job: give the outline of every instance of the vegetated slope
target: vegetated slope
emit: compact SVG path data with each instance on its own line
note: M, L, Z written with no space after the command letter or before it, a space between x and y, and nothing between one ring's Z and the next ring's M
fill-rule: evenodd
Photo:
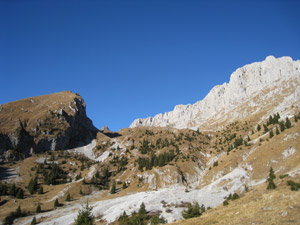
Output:
M246 193L236 200L232 201L226 206L221 205L214 209L205 212L201 217L185 220L181 220L171 224L178 225L176 224L187 225L210 225L214 224L223 225L238 225L242 224L249 225L255 224L268 225L281 225L298 224L300 220L299 207L300 209L300 192L292 191L289 186L286 185L286 179L277 181L278 188L274 190L266 190L266 184L262 185Z
M205 212L201 217L184 221L180 221L176 224L247 224L272 224L276 225L287 224L297 224L300 220L299 208L300 192L293 191L287 184L288 179L300 184L300 165L299 161L300 157L299 149L300 143L300 128L299 123L277 135L275 133L275 128L273 128L274 136L270 135L270 131L258 136L254 134L250 136L257 137L249 143L254 146L239 148L230 152L229 155L222 157L222 164L219 159L218 170L220 171L216 174L223 173L229 166L242 166L246 164L250 166L249 176L242 179L250 179L245 182L245 190L237 192L240 196L240 200L230 201L228 206L219 206L215 209ZM275 171L276 176L275 183L278 189L272 190L267 190L268 181L267 181L269 170L272 167ZM229 188L225 184L222 188Z
M299 215L294 211L299 209L299 194L290 190L287 186L287 179L300 183L300 113L299 106L295 99L299 99L299 79L293 75L283 81L279 80L252 95L236 108L220 114L222 118L216 116L202 123L198 130L164 127L142 126L122 129L116 133L104 128L89 145L65 151L52 151L30 157L15 164L5 164L6 168L13 169L19 167L19 179L8 181L9 189L15 181L17 188L25 188L25 199L17 199L7 193L2 197L0 219L7 218L19 205L29 211L27 216L16 219L17 224L28 224L35 215L38 222L45 224L72 224L82 203L88 198L91 205L98 224L118 223L118 218L125 212L131 220L135 216L134 211L138 211L142 201L145 205L147 213L144 219L148 221L158 215L162 216L169 222L182 219L181 213L186 209L189 203L197 202L205 208L211 207L216 209L206 211L199 219L192 219L190 223L207 224L271 224L287 224L291 221L299 221ZM28 184L35 176L37 181L37 188L43 187L46 192L40 195L29 193ZM274 169L276 177L274 181L278 188L274 190L266 190L270 167ZM228 200L229 206L221 206L226 199L234 194L240 196L239 200ZM269 65L278 60L269 56L264 65ZM44 210L42 213L35 213L38 202ZM258 218L256 216L261 201L261 210L264 214ZM53 206L56 197L61 204L58 208ZM73 197L71 202L66 200L68 192ZM240 203L244 210L236 211ZM279 59L290 63L290 59ZM262 71L261 76L270 74ZM266 218L274 215L275 220ZM285 62L280 66L285 69ZM247 206L251 211L246 212ZM54 164L60 165L58 169ZM229 216L234 217L231 221ZM269 79L260 78L265 81Z
M291 221L297 221L299 215L294 212L299 206L297 202L300 195L287 188L287 179L300 183L300 138L300 118L298 110L293 118L288 120L284 117L278 118L278 114L270 115L268 119L261 121L256 117L241 121L236 121L217 131L203 133L190 130L180 130L168 128L146 128L124 129L118 132L115 138L109 138L99 132L93 154L98 163L86 160L77 161L72 151L53 152L54 160L58 160L69 173L72 180L65 184L50 186L43 183L41 178L39 182L47 192L41 197L34 195L18 201L21 207L32 202L34 208L38 201L45 210L53 210L53 201L57 197L64 206L54 211L40 213L35 215L39 222L47 224L60 223L71 224L76 216L82 202L88 197L93 210L99 224L108 224L118 219L125 212L129 215L138 210L140 204L144 202L149 220L154 215L160 214L169 222L182 219L181 212L186 209L187 205L195 201L206 207L218 207L215 212L209 210L201 216L199 221L216 221L221 224L226 224L229 220L227 212L231 215L240 202L242 208L231 224L240 224L242 217L238 215L248 215L249 224L255 223L268 224L267 215L274 215L280 211L281 222L287 221L286 211ZM272 190L266 190L269 171L272 166L276 176L274 182L280 188L271 195ZM230 195L237 193L241 200L229 201L229 206L219 206ZM255 217L260 201L262 205L261 209L266 216ZM20 224L31 221L33 216L18 219ZM9 205L11 209L16 208L15 203L11 200L2 206ZM71 193L73 201L69 203L65 201L67 193ZM170 152L174 149L174 155L170 154L162 155ZM155 153L153 165L150 161ZM80 173L82 178L75 181ZM247 203L250 211L246 214ZM66 159L65 164L61 163L62 159ZM277 196L283 201L278 202ZM115 183L115 190L111 190ZM279 177L286 174L283 179Z
M286 158L281 154L293 154L298 152L298 146L299 124L292 118L287 121L291 121L292 127L288 129L279 128L286 123L286 117L281 118L274 122L272 119L278 116L270 114L270 118L260 121L256 116L248 120L238 121L234 122L219 130L214 132L203 132L188 130L179 130L171 128L145 128L141 127L133 129L125 129L118 132L123 135L108 142L102 141L98 138L95 153L100 155L106 153L107 158L104 160L115 174L117 180L125 181L129 183L134 181L141 187L156 189L168 186L174 184L179 184L189 188L202 187L231 172L236 168L247 171L249 177L244 181L255 180L260 183L265 179L269 168L272 162L284 163ZM119 163L121 158L126 158L126 165L122 167ZM297 161L288 161L291 167L297 167L298 164ZM262 128L258 131L257 126ZM251 170L251 177L249 174Z
M85 104L81 96L68 91L36 97L28 98L14 102L4 104L0 106L0 149L1 155L5 158L23 156L27 156L31 153L41 152L47 150L51 150L64 149L78 145L79 142L85 143L95 137L97 130L93 125L90 119L86 117Z
M205 129L211 129L218 126L216 119L220 122L230 123L230 122L247 117L267 108L280 112L285 107L295 105L299 106L300 94L300 60L294 61L289 57L276 58L270 56L264 61L250 64L236 70L230 77L230 82L222 85L215 86L203 100L199 101L192 105L176 105L173 111L151 117L144 119L137 119L129 126L132 128L138 126L145 126L185 128L197 129L201 126L201 130ZM271 110L268 114L272 114Z

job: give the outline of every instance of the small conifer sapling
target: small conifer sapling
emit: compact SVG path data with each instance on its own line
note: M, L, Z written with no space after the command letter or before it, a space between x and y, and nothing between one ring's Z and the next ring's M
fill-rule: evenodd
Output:
M275 189L276 187L276 186L274 182L275 177L276 178L273 168L271 166L270 170L268 180L267 178L268 184L267 188L268 190Z
M279 135L280 133L278 127L276 125L276 135Z
M69 192L66 197L66 201L69 201L67 202L71 201L71 197Z
M31 225L36 225L36 217L33 217L32 222L31 220Z
M110 191L111 194L115 194L116 192L116 184L114 180Z
M93 214L92 213L92 207L89 206L87 201L86 204L81 210L79 210L76 220L75 218L75 225L94 225L95 223L95 218Z
M39 203L36 209L36 213L40 213L41 211L41 207Z
M54 208L56 208L60 205L59 204L57 197L54 203Z

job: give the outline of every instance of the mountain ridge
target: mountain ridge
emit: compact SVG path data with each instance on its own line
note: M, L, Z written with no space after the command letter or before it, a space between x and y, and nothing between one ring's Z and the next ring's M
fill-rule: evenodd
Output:
M0 151L5 158L16 154L18 155L27 156L34 153L42 152L48 150L54 150L63 149L76 146L79 142L84 143L88 140L88 142L96 136L97 129L93 125L91 120L86 115L84 99L79 94L75 94L69 91L66 91L45 95L27 98L12 102L0 105ZM10 155L10 150L14 153Z
M148 127L142 126L121 129L116 133L104 127L97 133L95 138L87 146L69 146L61 147L60 138L64 136L65 144L76 137L85 139L84 132L88 134L92 125L85 113L85 104L82 98L77 94L66 92L26 99L0 106L0 147L6 140L1 139L4 132L21 147L4 152L16 151L28 146L35 148L41 139L47 151L42 151L20 160L11 157L0 163L0 177L5 183L0 185L1 205L0 220L12 222L16 218L16 224L28 224L35 218L39 224L73 224L82 203L88 198L97 224L131 224L142 203L146 206L145 224L161 216L168 222L178 221L179 224L221 224L241 224L245 223L266 224L287 224L291 221L300 221L298 212L300 195L289 188L289 182L300 186L300 169L299 165L300 153L300 110L299 106L300 86L298 68L290 58L277 59L268 57L262 70L261 63L251 64L237 70L229 84L220 85L211 90L211 96L229 96L207 106L203 102L198 105L176 106L176 108L193 109L196 117L203 105L210 108L201 113L209 119L204 119L197 131L190 129L179 129L171 127ZM196 219L182 221L184 212L196 201L201 206L202 216ZM274 190L267 189L271 168L276 175L273 181L278 188ZM21 217L13 211L19 206L29 212ZM35 143L20 141L25 134L30 134ZM9 191L16 189L25 191L25 196L18 198L15 191ZM285 79L280 79L283 70L287 74ZM215 109L220 110L214 115L208 114ZM35 212L38 205L42 208L42 212ZM198 124L186 123L192 127L197 128ZM36 181L36 187L31 186L34 177ZM264 74L267 78L261 79L259 74ZM255 86L248 86L256 82L261 85ZM127 222L121 222L126 216ZM232 108L226 109L227 103ZM258 79L248 81L254 77ZM75 134L71 140L69 136ZM57 199L59 206L55 205Z
M217 85L209 91L205 98L193 104L181 105L176 105L173 111L158 114L153 117L149 117L144 119L135 119L129 128L140 126L153 126L166 127L168 126L180 129L184 128L188 128L196 130L207 121L217 116L220 118L235 108L239 107L241 103L252 98L265 88L271 88L276 85L283 83L285 81L294 79L298 82L300 82L300 60L294 62L291 57L286 57L276 58L273 56L268 56L264 61L251 63L237 69L231 74L229 83L226 82L221 85ZM299 87L295 87L293 103L300 99L300 91ZM276 92L280 91L280 86L279 88Z

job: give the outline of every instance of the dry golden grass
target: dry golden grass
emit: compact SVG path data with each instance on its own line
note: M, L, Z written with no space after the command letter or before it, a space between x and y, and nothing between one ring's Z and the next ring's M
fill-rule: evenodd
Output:
M250 147L244 147L240 150L231 151L229 155L225 155L219 159L219 165L207 173L203 180L209 183L215 173L223 171L228 171L228 168L237 166L242 163L252 165L253 171L251 171L251 179L256 180L267 179L269 168L273 167L276 172L277 179L275 181L278 188L274 190L266 190L267 182L253 188L239 199L234 201L230 201L228 206L220 206L204 213L201 217L187 220L179 221L172 224L195 225L202 225L217 224L236 225L245 224L254 225L263 224L268 225L299 224L300 220L300 192L291 191L285 182L290 179L300 183L299 175L282 179L284 180L279 179L279 175L285 174L300 168L300 137L300 123L297 124L293 123L293 127L277 135L270 139L268 133L262 143L258 142ZM296 152L292 155L288 157L284 157L282 152L290 147L294 148ZM250 136L252 140L263 135L263 130ZM246 154L250 154L244 161L243 158Z
M223 124L224 128L214 132L205 132L198 134L194 131L185 129L181 130L170 128L146 128L140 127L132 129L123 129L118 132L121 136L117 137L118 142L126 143L133 142L127 146L127 151L115 149L105 162L93 165L100 171L103 167L108 166L111 172L115 172L118 168L109 162L114 155L119 156L124 155L129 158L126 171L114 174L111 180L124 182L130 179L131 183L127 189L123 190L121 184L116 185L121 191L111 196L108 190L103 191L98 197L90 200L92 202L119 197L132 193L149 190L151 186L146 182L140 182L137 175L154 174L157 181L157 188L170 185L163 179L164 175L175 174L171 183L180 182L179 171L184 174L189 174L191 178L199 177L195 169L200 167L205 168L209 158L204 157L201 153L209 154L213 157L225 152L218 160L218 166L214 167L207 171L199 185L201 187L210 183L216 174L227 174L235 168L242 165L251 165L253 169L248 171L251 180L257 180L266 179L271 165L276 172L277 177L276 182L279 186L276 190L266 191L266 183L254 188L249 187L250 191L236 201L231 201L228 207L220 206L207 212L199 218L176 223L179 224L292 224L296 221L300 221L299 214L299 208L300 192L291 192L285 181L280 180L278 176L292 171L300 166L300 121L296 125L293 121L293 127L277 135L270 139L268 134L262 137L263 128L259 133L255 129L263 113L257 113L252 117L229 124ZM0 220L4 219L9 213L15 211L19 205L25 210L34 214L36 207L40 202L43 211L52 210L54 199L60 193L64 193L58 198L60 203L67 205L65 199L68 192L73 200L70 204L81 201L83 196L79 194L80 188L86 196L98 189L92 185L83 185L81 181L58 185L43 185L45 194L41 195L35 194L30 196L26 190L26 198L21 200L9 197L1 197L1 200L9 200L4 204L0 206ZM175 141L180 133L183 137L188 136L195 138L191 141L185 140L176 141L181 153L176 160L171 161L172 165L155 168L166 173L161 175L154 169L140 172L134 164L137 157L144 156L137 149L141 147L142 141L146 139L152 143L156 143L159 138ZM35 171L31 171L37 157L48 157L46 153L28 158L8 167L20 167L20 176L22 180L16 184L24 188L35 175ZM225 141L224 135L230 136L236 132L236 137L248 135L252 141L256 139L262 138L263 142L258 141L248 146L243 145L227 154L228 145L233 143L234 139L229 142ZM102 146L100 150L95 149L96 154L101 154L113 144L107 135L97 133L97 144ZM72 158L67 160L67 164L61 164L65 171L73 173L74 168L79 174L81 162ZM295 154L287 158L283 157L282 152L291 147L296 149ZM174 149L174 145L155 150L156 154ZM81 172L83 177L87 175L90 169L86 168ZM77 165L71 166L70 161L75 161ZM299 182L299 177L294 177L295 181ZM189 180L185 185L189 186L191 181ZM133 143L135 150L130 149ZM59 152L55 152L56 160ZM58 158L60 163L63 158ZM253 135L251 130L255 130Z
M15 131L20 125L21 121L26 128L30 133L30 128L35 128L37 123L41 123L49 118L51 118L50 113L57 109L63 108L68 114L73 114L73 111L68 107L70 103L74 107L73 103L74 98L82 98L69 91L63 91L65 92L54 93L49 95L45 95L36 97L27 98L13 102L8 103L1 105L0 118L1 127L0 128L0 132L5 133L10 133ZM59 126L58 122L55 126ZM52 123L55 124L53 119Z
M170 224L195 225L210 225L214 224L223 225L274 225L299 224L300 218L300 191L291 191L284 181L276 190L266 190L266 184L263 184L247 193L239 199L234 201L229 201L229 206L220 206L205 212L201 217L176 222Z

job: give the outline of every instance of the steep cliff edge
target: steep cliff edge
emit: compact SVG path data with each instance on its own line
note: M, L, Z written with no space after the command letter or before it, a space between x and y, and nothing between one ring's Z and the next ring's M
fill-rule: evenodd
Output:
M199 127L204 128L208 128L218 121L221 125L222 121L230 122L236 119L245 118L262 110L273 110L285 111L280 106L287 108L292 105L299 106L300 94L300 60L294 61L289 57L276 58L272 56L268 56L264 61L250 64L236 70L230 77L230 82L215 86L203 100L199 101L192 105L176 105L173 111L142 119L136 119L130 126L130 128L141 126L168 127L198 129ZM272 113L272 111L266 111L265 113Z
M57 93L35 97L28 98L17 101L4 104L0 106L0 154L5 158L13 155L26 156L32 153L42 152L48 150L54 150L70 148L86 143L96 136L97 130L93 125L92 121L86 116L85 104L82 97L69 91L66 91Z

